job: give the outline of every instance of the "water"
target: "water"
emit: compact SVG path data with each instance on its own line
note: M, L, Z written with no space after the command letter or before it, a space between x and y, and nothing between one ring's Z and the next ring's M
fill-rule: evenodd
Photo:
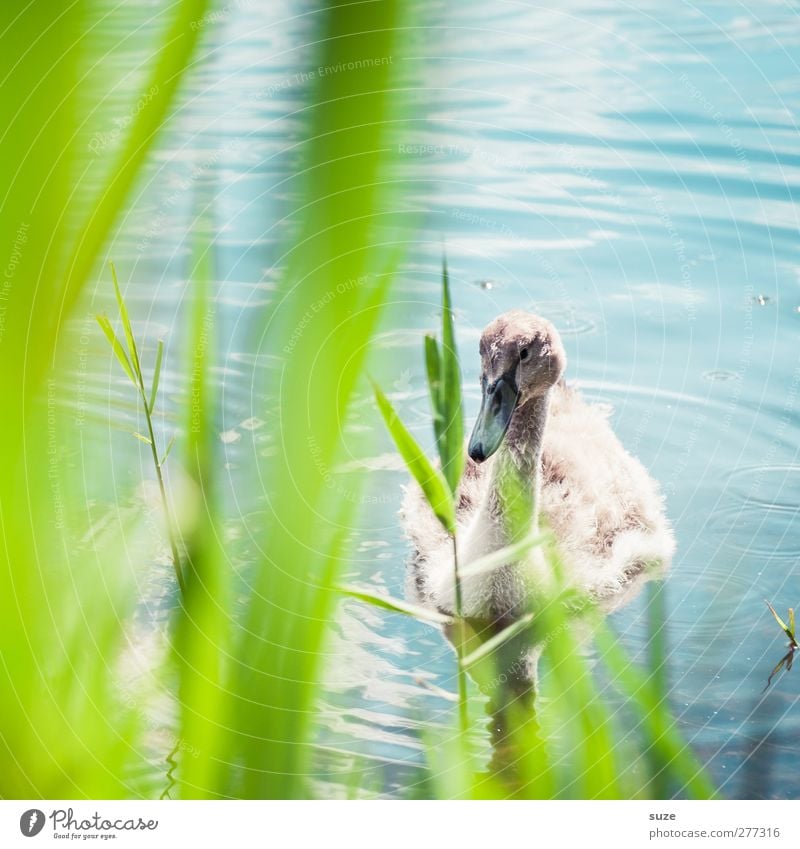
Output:
M435 326L441 236L447 238L471 423L477 409L477 337L487 319L511 307L532 308L551 318L565 336L570 376L591 399L613 405L613 428L662 484L679 547L666 590L671 702L684 732L726 796L800 797L794 747L800 727L796 670L761 691L785 644L763 601L769 598L781 611L800 602L800 415L800 258L797 247L800 153L797 133L800 29L795 11L781 3L623 4L587 0L554 9L513 2L436 7L434 45L426 76L432 108L403 153L405 174L418 179L413 200L427 212L419 243L409 256L396 288L398 323L382 333L377 346L386 384L406 419L430 445L420 332ZM132 306L143 335L167 338L169 362L177 369L190 207L196 186L211 190L220 230L216 256L223 295L224 440L230 473L270 446L263 434L271 410L250 392L254 372L271 364L243 353L242 336L271 294L274 221L288 198L278 181L300 124L291 113L305 89L293 76L303 65L303 22L282 5L231 4L211 37L214 58L191 82L186 105L144 180L143 192L112 247L115 259L140 286ZM333 639L322 734L320 793L342 794L346 770L357 767L373 788L388 795L413 794L422 757L421 728L451 721L453 656L440 634L427 626L347 602ZM373 468L347 577L401 596L406 546L395 517L405 476L382 435L364 456L364 424L370 399L359 397L347 439L353 460ZM110 410L118 430L131 418L117 380L106 373L87 375L82 398L91 421L106 422ZM642 597L613 617L614 626L633 657L643 658L647 630ZM229 529L243 562L260 517L256 507ZM183 390L174 371L165 384L177 411Z

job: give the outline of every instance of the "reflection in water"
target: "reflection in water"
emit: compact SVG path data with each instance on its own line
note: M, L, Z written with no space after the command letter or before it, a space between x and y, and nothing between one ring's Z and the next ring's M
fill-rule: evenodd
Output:
M767 680L767 682L764 688L764 692L770 687L776 675L785 669L786 672L791 671L796 647L791 644L787 652L775 666L772 670Z
M768 679L765 690L769 687L775 675L785 668L787 672L791 670L794 653L799 647L796 635L795 626L795 613L794 608L789 608L788 615L788 623L784 622L772 605L767 600L766 604L777 623L784 632L789 638L788 650L787 654L783 657L773 669Z
M165 760L168 768L166 774L166 785L160 796L160 800L171 799L171 790L175 787L177 780L175 776L175 772L178 766L178 762L176 756L181 746L180 741L178 741L168 755Z
M523 784L523 776L519 774L520 754L516 742L522 739L528 748L541 741L536 713L538 666L542 651L541 643L536 642L534 630L528 628L510 638L479 662L470 666L468 670L486 699L486 711L489 717L488 729L491 751L488 763L489 772L502 781L511 792ZM503 630L504 623L492 626L482 622L466 621L462 629L446 628L448 638L455 645L459 643L462 654L467 655L477 647Z

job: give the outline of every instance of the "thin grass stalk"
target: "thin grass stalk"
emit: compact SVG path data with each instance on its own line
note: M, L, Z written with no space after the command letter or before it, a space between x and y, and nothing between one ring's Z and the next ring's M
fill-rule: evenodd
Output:
M134 384L141 398L147 426L149 443L165 516L167 534L172 556L177 583L182 593L186 590L181 561L172 517L162 472L162 464L163 460L159 458L152 419L152 410L141 367L141 361L129 317L128 311L120 287L115 267L112 261L110 267L121 318L129 350L129 357L127 361L133 372ZM154 403L161 366L161 345L159 351L150 396ZM127 364L120 355L121 345L112 341L112 347L123 365Z
M459 698L459 721L461 734L466 735L469 726L468 713L468 698L466 672L464 662L464 648L463 641L460 636L456 641L458 694ZM457 539L455 531L452 536L456 610L456 628L461 629L463 621L463 607L461 582L459 573Z
M157 479L165 517L166 528L176 579L181 593L185 593L185 584L182 565L174 526L174 522L168 499L162 471L162 462L159 458L156 446L155 437L151 414L148 404L145 389L139 371L139 386L146 418L151 454Z

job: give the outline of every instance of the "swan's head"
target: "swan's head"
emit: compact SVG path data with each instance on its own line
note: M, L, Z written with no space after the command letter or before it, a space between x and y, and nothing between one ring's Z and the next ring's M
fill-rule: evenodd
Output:
M566 355L558 332L550 322L534 314L514 310L497 317L483 331L480 342L482 405L469 444L469 455L476 462L482 462L498 449L507 431L515 410L531 399L546 394L559 380L566 366Z

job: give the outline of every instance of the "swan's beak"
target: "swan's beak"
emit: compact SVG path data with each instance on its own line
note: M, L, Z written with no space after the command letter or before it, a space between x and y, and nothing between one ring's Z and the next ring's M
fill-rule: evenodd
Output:
M472 460L479 463L491 456L500 446L510 423L518 398L518 391L513 375L504 375L492 384L484 385L480 411L469 442L468 453Z

